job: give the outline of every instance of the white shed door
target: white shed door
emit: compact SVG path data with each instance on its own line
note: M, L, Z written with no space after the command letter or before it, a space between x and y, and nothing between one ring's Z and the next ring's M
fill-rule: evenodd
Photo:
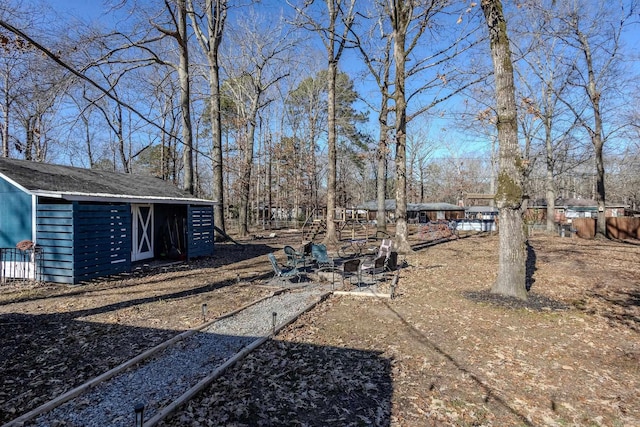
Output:
M153 205L149 204L132 204L132 218L133 222L132 233L132 251L131 260L136 261L153 258L154 254L153 235L154 222Z

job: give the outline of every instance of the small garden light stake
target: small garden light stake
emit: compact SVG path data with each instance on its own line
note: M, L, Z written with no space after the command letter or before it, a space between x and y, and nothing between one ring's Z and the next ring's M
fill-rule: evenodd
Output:
M202 306L202 313L203 323L206 322L206 318L208 309L207 303L203 303Z
M140 403L139 403L134 406L135 417L135 427L143 427L144 417L144 404Z
M273 335L275 335L276 331L277 313L278 312L272 312L272 323Z

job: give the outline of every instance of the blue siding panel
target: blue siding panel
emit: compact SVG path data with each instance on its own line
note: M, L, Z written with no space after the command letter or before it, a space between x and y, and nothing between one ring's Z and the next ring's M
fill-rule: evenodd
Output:
M131 215L130 206L125 204L117 205L88 205L75 203L74 222L75 226L74 245L75 254L74 258L75 276L74 280L76 283L100 277L131 271Z
M43 275L45 281L70 284L74 283L73 254L73 204L47 204L39 203L37 207L36 227L37 231L37 243L43 250Z
M23 240L31 240L33 235L32 230L32 199L31 195L16 187L2 178L0 178L0 247L9 248L14 248L17 243Z
M187 254L189 258L193 258L201 256L209 256L213 255L214 249L214 231L213 210L213 206L188 206Z
M131 271L130 251L131 218L129 206L125 204L117 205L87 205L73 203L71 204L39 204L37 212L37 229L38 245L43 248L44 257L43 266L44 280L53 282L75 284L99 277Z

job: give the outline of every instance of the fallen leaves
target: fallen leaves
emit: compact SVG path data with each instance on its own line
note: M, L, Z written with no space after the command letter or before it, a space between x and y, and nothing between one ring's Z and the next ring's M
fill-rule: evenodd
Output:
M496 275L497 237L465 238L430 247L406 256L410 266L401 270L397 299L386 300L333 297L317 306L229 371L164 424L185 426L356 425L412 426L417 425L640 425L640 306L637 302L640 247L608 242L535 236L530 240L536 255L535 281L527 303L494 297L487 292ZM207 301L211 318L271 291L247 284L261 264L245 253L222 254L214 269L203 264L199 268L139 276L77 288L42 287L0 294L0 369L0 422L7 421L185 328L201 322L200 305ZM239 271L246 283L235 283Z

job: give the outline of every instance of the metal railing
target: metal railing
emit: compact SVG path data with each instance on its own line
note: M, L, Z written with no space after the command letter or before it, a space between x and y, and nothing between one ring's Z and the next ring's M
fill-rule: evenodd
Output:
M0 284L39 282L43 280L43 252L41 248L36 247L31 249L23 250L15 248L0 248Z

